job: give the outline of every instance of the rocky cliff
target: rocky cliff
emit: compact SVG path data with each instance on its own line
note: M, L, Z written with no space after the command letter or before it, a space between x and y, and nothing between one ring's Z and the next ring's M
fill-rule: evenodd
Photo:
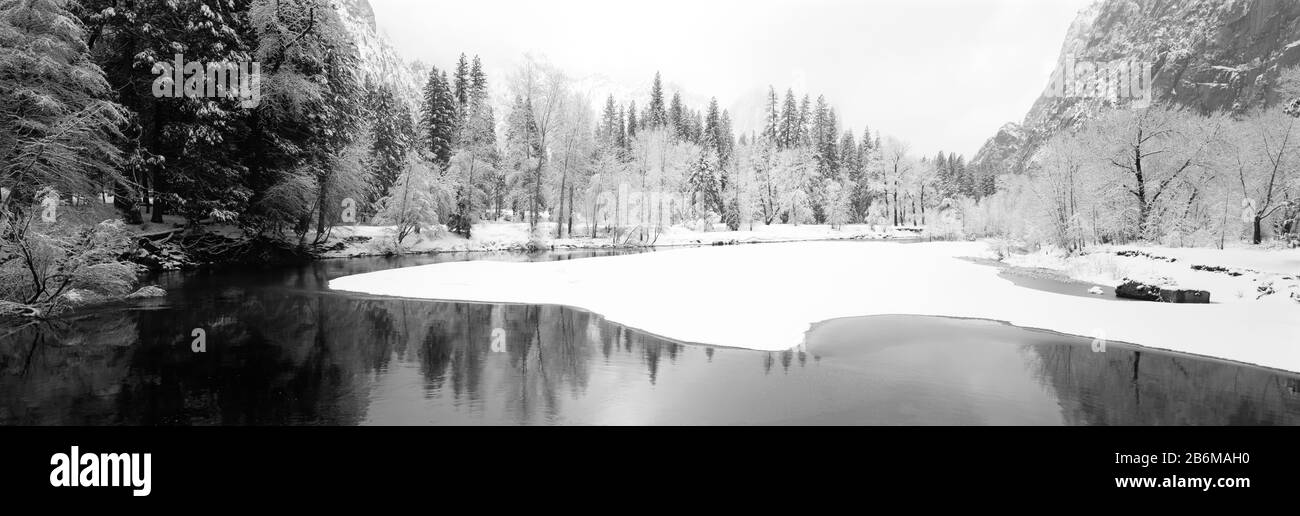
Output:
M1067 61L1099 63L1127 62L1146 63L1151 68L1151 101L1182 106L1205 112L1221 111L1240 112L1279 101L1273 87L1281 70L1300 64L1300 0L1100 0L1081 11L1067 32L1058 63L1057 74L1064 74ZM1022 172L1042 143L1060 131L1089 118L1102 109L1129 106L1133 99L1053 95L1048 87L1021 123L1004 126L997 134L988 140L971 162L978 175L987 176Z
M428 69L417 63L409 63L403 60L392 46L378 32L372 7L367 0L343 0L335 5L343 24L354 37L362 62L360 71L364 80L385 84L391 87L414 108L419 104L420 93Z

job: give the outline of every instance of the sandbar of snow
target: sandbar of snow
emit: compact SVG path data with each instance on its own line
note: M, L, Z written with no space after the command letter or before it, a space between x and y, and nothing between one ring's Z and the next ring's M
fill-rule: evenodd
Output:
M1215 357L1300 372L1300 307L1294 303L1253 303L1175 304L1069 296L1020 287L998 276L997 268L960 259L964 256L990 256L986 244L978 242L915 243L859 242L805 242L678 249L620 256L538 263L456 262L381 271L331 280L331 289L411 298L566 305L590 310L622 324L682 341L763 350L783 350L799 345L812 323L840 317L891 314L909 314L992 319L1017 325Z

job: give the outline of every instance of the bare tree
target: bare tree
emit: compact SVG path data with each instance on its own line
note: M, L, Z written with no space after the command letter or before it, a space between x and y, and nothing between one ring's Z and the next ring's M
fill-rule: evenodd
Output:
M1194 168L1204 166L1221 134L1221 124L1218 118L1209 119L1210 123L1190 112L1159 107L1143 109L1119 109L1111 111L1093 123L1087 124L1092 132L1088 139L1096 145L1096 152L1127 179L1125 189L1133 198L1137 208L1133 236L1141 238L1153 235L1152 217L1157 211L1161 200L1178 185L1179 178Z
M510 80L511 87L516 95L524 98L531 108L536 132L535 136L541 151L534 165L531 183L533 190L529 200L530 212L530 230L536 230L538 221L538 212L545 202L542 192L543 178L549 150L549 137L552 133L568 96L567 90L568 78L562 71L548 62L529 54Z
M1271 110L1240 123L1244 127L1233 133L1240 142L1232 146L1236 151L1233 155L1236 170L1243 197L1243 214L1250 216L1252 227L1252 243L1259 244L1263 241L1262 222L1279 210L1289 206L1293 203L1290 188L1295 181L1295 158L1300 146L1300 136L1295 133L1296 119L1278 110Z

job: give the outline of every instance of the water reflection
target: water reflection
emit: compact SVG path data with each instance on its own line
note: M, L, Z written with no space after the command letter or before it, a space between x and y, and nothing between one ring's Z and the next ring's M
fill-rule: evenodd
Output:
M327 291L328 279L369 270L466 258L446 255L393 260L373 259L323 262L295 269L165 276L159 279L171 290L167 299L105 307L61 321L8 329L0 338L0 423L29 425L528 424L1296 424L1300 410L1296 376L1179 355L1135 351L1112 345L1103 353L1091 353L1089 340L1021 329L990 322L910 317L880 317L834 320L814 326L805 346L782 352L759 352L679 343L609 322L597 314L556 306L435 302L384 298ZM207 354L190 352L193 328L207 331ZM485 259L564 259L589 254L563 253L530 257L473 255Z

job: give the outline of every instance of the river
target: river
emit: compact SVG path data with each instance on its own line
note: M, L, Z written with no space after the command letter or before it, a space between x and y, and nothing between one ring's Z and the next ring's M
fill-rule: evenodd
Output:
M327 281L340 276L397 267L470 259L525 261L571 259L637 251L605 250L538 253L468 253L328 260L285 268L166 273L153 280L169 291L165 298L116 303L76 312L60 320L0 329L0 425L458 425L661 424L1074 425L1300 425L1300 376L1255 367L1113 343L1098 353L1087 339L984 321L911 316L877 316L826 321L812 326L803 344L784 352L763 352L672 341L605 320L600 315L561 306L466 303L397 299L330 291ZM205 352L193 352L196 329L202 330Z

